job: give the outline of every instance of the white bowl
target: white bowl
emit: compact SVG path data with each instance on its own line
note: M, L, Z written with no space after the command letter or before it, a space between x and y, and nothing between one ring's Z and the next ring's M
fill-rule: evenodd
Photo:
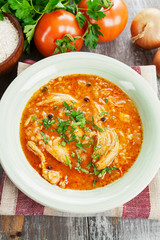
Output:
M58 210L79 213L95 213L107 210L118 206L130 200L142 191L150 182L158 170L160 165L160 104L155 93L142 77L128 66L116 60L99 54L85 53L68 53L46 58L38 62L27 69L14 80L8 88L2 98L0 105L0 152L1 164L9 177L21 191L36 201L44 205ZM88 191L84 191L66 190L50 184L41 177L30 165L26 159L20 144L19 133L19 128L22 112L27 102L34 92L51 79L61 75L82 73L99 75L115 83L133 99L137 106L142 120L144 131L144 139L141 151L136 161L127 174L116 182L105 187Z

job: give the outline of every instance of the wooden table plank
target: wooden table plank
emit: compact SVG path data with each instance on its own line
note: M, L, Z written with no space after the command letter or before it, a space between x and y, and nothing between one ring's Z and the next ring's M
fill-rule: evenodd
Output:
M117 240L143 240L141 239L150 240L160 240L160 221L153 220L131 219L126 219L103 217L74 218L39 216L0 216L0 240L16 239L27 240L66 240L87 240L85 239L94 240ZM133 18L138 12L145 8L150 7L160 8L160 0L125 0L126 3L129 9L129 20L125 29L119 37L113 41L108 43L98 44L97 48L91 51L113 57L131 66L136 65L145 65L152 64L154 54L156 50L146 51L141 50L135 47L130 40L130 25ZM5 89L16 75L16 69L12 73L7 76L2 78L0 82L0 97ZM37 60L42 59L33 46L31 59ZM22 60L31 57L23 53ZM158 81L159 96L160 98L160 78ZM82 51L89 51L87 47L83 47ZM2 169L0 169L0 180L2 173Z

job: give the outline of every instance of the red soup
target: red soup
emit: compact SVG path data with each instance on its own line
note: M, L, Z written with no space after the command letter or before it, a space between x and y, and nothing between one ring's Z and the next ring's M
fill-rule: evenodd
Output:
M89 190L105 186L122 177L130 168L136 160L140 151L143 139L143 132L141 120L135 104L119 87L107 80L99 76L83 74L74 74L52 79L44 86L34 93L26 105L22 115L20 127L20 138L22 147L26 157L33 168L47 181L51 184L55 184L62 188L80 190Z

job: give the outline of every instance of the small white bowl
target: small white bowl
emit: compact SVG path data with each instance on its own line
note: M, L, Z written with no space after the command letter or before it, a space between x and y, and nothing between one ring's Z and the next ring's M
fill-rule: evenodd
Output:
M146 81L136 72L126 65L114 59L101 55L81 52L79 53L68 53L46 58L38 62L27 69L14 80L8 88L2 98L0 105L1 118L0 119L0 156L2 165L8 176L15 184L18 188L31 198L44 205L58 210L76 213L95 213L104 211L121 205L130 200L142 191L150 182L158 170L160 165L160 104L156 95ZM26 103L35 91L41 86L48 82L52 78L59 76L76 73L95 74L103 77L115 83L133 99L137 106L142 120L144 131L144 139L139 156L134 164L125 176L112 184L102 188L88 191L84 191L66 190L50 184L41 177L35 171L30 165L26 159L20 144L19 133L19 128L21 116Z

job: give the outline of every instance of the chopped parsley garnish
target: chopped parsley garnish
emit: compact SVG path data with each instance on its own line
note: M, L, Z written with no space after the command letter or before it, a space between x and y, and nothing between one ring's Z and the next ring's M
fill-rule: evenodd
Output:
M94 146L94 151L95 151L103 147L103 146L99 144L100 145L95 146L97 145Z
M101 112L99 115L99 117L101 117L106 114L108 114L109 116L109 112Z
M115 165L110 169L118 170L118 169Z
M63 101L63 104L66 110L71 110L71 106L66 103L67 102Z
M81 156L80 156L78 151L76 149L76 153L78 160L79 164L81 161Z
M99 173L99 169L98 171L95 165L95 164L92 163L93 169L94 172L90 174L98 175Z
M89 173L89 171L80 167L77 169L85 173Z
M53 109L54 111L57 107L57 106L56 104Z
M78 170L79 170L81 162L81 158L77 150L76 149L76 154L78 159L77 162L75 169Z
M96 153L98 154L93 154L90 156L94 159L98 159L97 158L99 159L101 155L102 154Z
M89 128L84 128L85 131L91 131L91 129Z
M42 119L43 125L45 128L46 129L51 127L51 125L55 123L55 120L51 120L47 118L43 118L45 119Z
M92 160L87 166L86 168L90 168L92 165Z
M82 140L84 140L87 135L88 134L84 134L82 137Z
M104 131L106 131L107 127L104 127Z
M113 121L116 117L114 116L112 116Z
M79 141L77 138L77 136L74 132L69 139L70 143L72 141Z
M33 120L37 119L37 118L34 114L32 117Z
M93 183L93 187L95 187L96 182L97 184L98 179L94 179Z
M65 164L68 165L71 170L72 168L72 166L70 161L67 156L66 154L65 156L66 160Z
M86 123L91 123L91 121L87 120L86 119Z
M66 142L64 141L62 141L61 144L61 146L66 146Z
M83 148L83 144L79 143L77 143L76 146L82 150L82 151L87 152L86 149Z
M58 123L59 121L57 132L63 134L67 131L68 126L70 125L69 121L65 121L61 119L58 118Z
M108 103L108 99L105 99L105 102Z
M38 141L37 140L36 145L38 145Z
M96 125L95 125L94 121L94 117L92 115L92 123L93 127L101 132L104 132L104 130Z
M75 157L75 153L73 151L71 154L71 157Z
M116 139L117 143L119 138L118 135L116 135Z
M46 136L43 132L44 131L40 131L40 132L43 137L45 143L48 144L48 142Z

